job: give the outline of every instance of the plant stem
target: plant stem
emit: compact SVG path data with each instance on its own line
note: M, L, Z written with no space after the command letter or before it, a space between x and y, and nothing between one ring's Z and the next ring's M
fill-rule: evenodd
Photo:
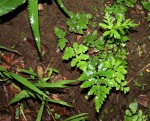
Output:
M61 0L56 0L58 4L61 8L68 16L70 19L70 13L64 5Z

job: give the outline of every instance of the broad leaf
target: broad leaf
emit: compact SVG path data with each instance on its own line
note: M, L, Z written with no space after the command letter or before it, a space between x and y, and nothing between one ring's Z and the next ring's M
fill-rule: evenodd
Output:
M26 2L26 0L0 0L0 16L1 16L10 12L14 10L19 6Z
M148 2L142 1L142 4L146 10L147 9L149 12L150 10L150 1Z

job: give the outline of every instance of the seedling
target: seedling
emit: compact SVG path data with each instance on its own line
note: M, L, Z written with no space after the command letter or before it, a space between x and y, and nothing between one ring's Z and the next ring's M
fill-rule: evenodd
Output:
M128 108L125 112L124 121L147 121L147 116L143 114L142 110L138 110L138 102L135 101L135 102L129 104L129 110Z
M141 88L143 90L146 88L144 87L148 84L141 84L137 79L135 80L134 81L134 85L137 87Z
M78 33L79 34L83 34L83 30L86 30L87 29L87 25L89 22L89 21L92 17L92 15L90 14L82 14L78 12L79 13L75 14L67 10L67 9L64 5L61 0L57 0L57 2L62 9L67 15L68 16L67 23L67 24L69 27L70 32Z

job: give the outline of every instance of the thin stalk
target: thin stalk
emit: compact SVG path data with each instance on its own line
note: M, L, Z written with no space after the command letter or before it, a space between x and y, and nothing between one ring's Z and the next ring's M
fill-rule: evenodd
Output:
M70 19L70 13L64 5L62 1L60 0L56 0L61 9L67 14Z

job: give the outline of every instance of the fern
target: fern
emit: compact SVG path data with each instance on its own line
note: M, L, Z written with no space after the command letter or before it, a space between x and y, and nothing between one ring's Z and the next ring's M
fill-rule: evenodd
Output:
M66 60L72 59L71 64L72 67L76 66L80 68L81 70L85 71L87 67L87 62L86 61L88 60L89 56L86 54L85 54L88 49L88 47L87 47L82 44L78 45L77 43L74 43L73 47L67 47L65 50L64 54L63 59Z
M138 110L138 103L139 102L135 101L134 102L129 104L129 110L128 108L125 112L124 120L122 121L147 121L147 116L143 114L142 110Z
M70 11L69 18L67 20L67 24L69 27L70 32L78 33L79 34L83 34L83 30L87 29L87 25L89 21L92 17L91 14L85 14L77 13L76 15L71 12Z
M137 26L138 25L134 23L129 19L128 19L124 21L124 17L123 15L117 18L115 18L109 14L107 11L106 13L103 20L104 22L105 23L100 23L99 25L106 30L103 35L104 37L108 36L110 38L114 37L116 39L121 39L121 35L125 35L127 31L129 28Z
M107 6L105 9L105 13L108 12L110 14L114 14L115 18L117 18L123 15L124 17L125 15L125 14L127 10L127 9L124 5L120 4L115 4L111 6Z
M136 0L116 0L117 3L125 5L128 7L134 7L134 4L138 1Z
M79 44L75 42L72 47L66 47L64 52L63 59L66 60L70 60L71 62L71 66L74 67L78 67L81 71L82 69L82 73L78 80L82 82L81 88L88 88L89 90L87 95L90 96L94 96L95 108L98 113L99 111L107 97L112 89L120 90L124 92L125 95L129 90L129 87L127 87L127 83L125 79L125 75L127 74L127 63L126 59L127 53L125 48L126 44L125 42L130 39L126 36L128 30L133 27L138 26L129 19L125 20L125 15L126 9L123 5L118 8L119 4L118 6L117 4L112 7L107 7L103 21L105 23L99 23L100 26L104 31L103 35L100 38L99 35L98 30L94 30L92 33L88 32L88 34L83 36L83 44L77 45ZM83 34L83 30L87 29L87 26L91 17L90 14L82 14L78 13L75 15L71 12L69 12L62 4L61 8L64 8L65 13L67 13L69 17L67 21L67 25L69 26L69 30L74 33ZM62 31L62 35L64 39L65 35ZM61 38L56 35L58 39ZM122 12L117 12L120 10ZM86 53L88 50L88 54Z
M85 36L84 37L83 44L84 42L87 46L92 47L94 46L94 43L93 42L97 40L98 36L98 34L97 30L94 30L92 34L89 34Z
M64 37L66 36L66 32L63 31L57 27L55 27L54 32L55 30L55 34L58 40L58 46L62 51L66 45L66 43L69 41Z
M102 107L101 106L105 100L105 99L110 92L110 91L112 88L116 88L116 90L121 90L125 93L129 91L129 89L130 88L126 87L125 74L127 73L126 69L126 65L116 57L116 60L115 58L104 55L107 58L100 58L103 56L97 56L93 58L90 58L90 62L89 60L88 65L87 71L83 71L85 72L80 76L79 80L83 82L84 83L80 86L83 88L90 88L88 95L95 95L94 102L95 100L96 110L98 112L100 111L98 110Z

